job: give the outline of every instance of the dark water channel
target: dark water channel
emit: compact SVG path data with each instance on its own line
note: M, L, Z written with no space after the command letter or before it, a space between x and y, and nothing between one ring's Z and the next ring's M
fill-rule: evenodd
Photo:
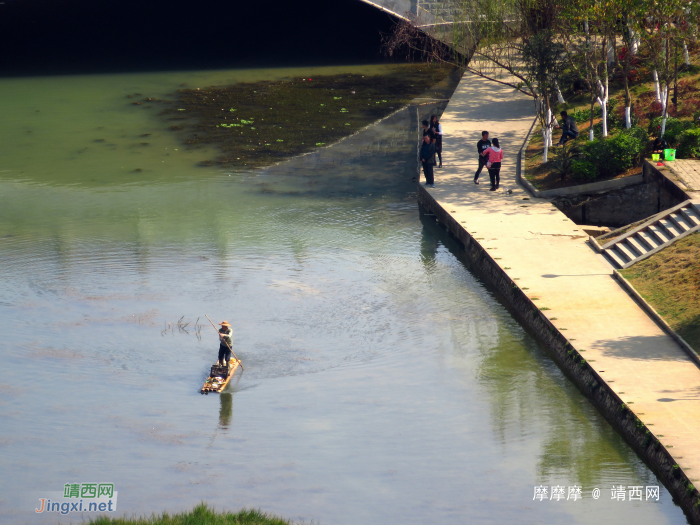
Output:
M415 196L417 122L436 107L415 105L339 144L267 169L239 174L194 166L201 156L183 149L157 119L126 104L124 96L135 91L167 94L184 81L193 86L298 74L289 69L0 79L0 418L0 523L79 522L80 516L35 514L31 493L63 490L64 483L113 482L119 493L118 515L185 510L204 500L219 508L258 507L290 518L325 524L599 523L680 524L686 520L662 486L660 502L611 501L611 485L660 485L655 477L593 409L483 283L460 260L458 248L430 218L420 217ZM206 324L198 337L191 325L204 314L233 323L235 348L246 368L222 396L198 394L218 343ZM583 500L533 501L534 485L582 486ZM183 317L188 331L165 329ZM149 147L140 147L138 136L150 132ZM602 489L599 501L590 496L595 487ZM342 69L368 72L381 66Z

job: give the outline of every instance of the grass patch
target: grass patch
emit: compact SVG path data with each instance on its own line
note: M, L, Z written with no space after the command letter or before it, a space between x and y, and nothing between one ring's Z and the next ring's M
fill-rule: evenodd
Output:
M101 517L90 519L88 523L92 525L292 525L290 521L255 510L242 510L236 513L222 512L216 512L205 504L200 504L191 511L173 515L165 513L160 516L133 518L121 518Z
M162 107L161 117L166 121L166 127L179 134L184 144L191 148L206 145L216 145L221 153L216 159L202 159L201 165L217 165L229 167L251 168L264 166L329 145L396 111L418 96L442 99L450 97L458 81L455 68L422 64L392 66L386 73L374 75L342 74L289 79L178 90L175 101L148 99L143 100Z
M620 272L637 290L640 294L665 320L681 337L697 351L700 349L700 277L700 233L695 233L676 242L659 252Z

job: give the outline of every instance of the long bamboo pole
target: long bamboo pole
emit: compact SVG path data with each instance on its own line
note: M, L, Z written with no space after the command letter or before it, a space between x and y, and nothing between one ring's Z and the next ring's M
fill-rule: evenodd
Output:
M240 360L233 351L232 348L224 338L220 338L226 343L226 345L231 351L233 355L240 365L242 369L243 370L245 369L244 368L241 361ZM221 335L220 333L214 324L209 317L205 314L205 315L219 335Z

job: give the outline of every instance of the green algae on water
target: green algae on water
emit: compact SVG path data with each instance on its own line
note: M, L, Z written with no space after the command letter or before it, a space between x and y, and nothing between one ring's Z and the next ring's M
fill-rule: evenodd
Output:
M202 159L200 164L207 166L215 165L245 169L266 166L335 142L388 115L408 104L418 96L436 99L448 98L456 85L457 70L448 67L414 64L391 67L386 74L373 75L345 74L291 78L279 81L267 81L179 90L175 101L158 101L165 107L160 115L170 121L178 121L168 126L170 130L181 133L182 140L190 149L215 144L221 153L215 159Z

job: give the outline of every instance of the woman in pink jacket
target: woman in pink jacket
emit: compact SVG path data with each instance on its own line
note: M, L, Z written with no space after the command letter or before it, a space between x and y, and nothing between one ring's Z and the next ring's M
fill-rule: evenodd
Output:
M503 152L500 146L498 138L494 138L492 141L492 146L485 151L485 155L488 159L486 165L489 175L491 183L490 191L494 191L500 187L500 170L503 157Z

